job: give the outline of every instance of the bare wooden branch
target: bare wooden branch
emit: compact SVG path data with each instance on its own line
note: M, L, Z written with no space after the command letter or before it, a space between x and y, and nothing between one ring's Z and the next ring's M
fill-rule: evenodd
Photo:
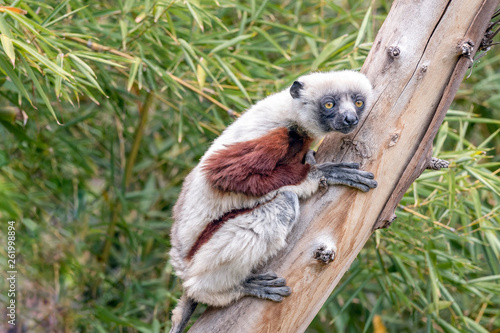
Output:
M189 332L301 332L305 330L375 229L386 227L395 219L394 210L411 183L429 166L432 150L432 142L476 50L474 46L480 44L499 0L472 0L464 1L424 0L418 1L400 0L394 2L385 23L380 30L362 70L370 79L375 88L376 102L357 132L347 137L335 134L327 136L315 157L319 162L332 161L360 162L363 169L374 173L379 184L378 189L365 193L343 187L335 187L303 203L300 222L289 239L289 245L267 267L287 279L288 284L293 290L293 294L280 304L247 297L224 309L209 309L193 326ZM333 240L337 250L328 258L318 251L325 237Z

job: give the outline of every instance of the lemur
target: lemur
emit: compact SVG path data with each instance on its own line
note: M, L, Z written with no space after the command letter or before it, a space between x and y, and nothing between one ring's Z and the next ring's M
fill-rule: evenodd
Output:
M333 131L349 133L356 127L372 96L372 85L363 74L353 71L332 71L301 76L287 89L269 96L255 104L225 130L214 142L185 180L178 200L173 210L174 223L172 229L170 258L177 275L183 282L184 293L173 312L171 333L178 333L183 331L198 302L218 307L223 307L244 296L252 296L277 302L292 294L284 279L271 272L258 274L254 270L285 246L287 237L298 218L300 209L299 200L307 198L319 190L320 185L345 185L366 192L378 185L372 173L359 170L358 163L316 163L313 150L308 150L313 140Z

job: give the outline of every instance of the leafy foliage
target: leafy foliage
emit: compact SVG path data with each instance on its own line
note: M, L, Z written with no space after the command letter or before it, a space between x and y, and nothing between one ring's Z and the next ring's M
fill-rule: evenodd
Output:
M184 178L214 138L239 114L254 102L288 85L296 77L311 70L359 68L370 49L370 44L389 9L388 1L280 1L130 0L100 2L79 0L51 1L19 0L0 8L0 95L0 198L1 241L4 245L8 220L16 220L16 237L20 325L29 331L168 332L170 312L182 291L168 263L170 212ZM435 141L435 154L454 163L450 170L425 173L410 189L400 205L399 218L390 230L377 231L308 329L312 332L367 332L386 328L392 332L487 332L500 326L499 164L498 160L500 92L499 57L492 52L473 68L472 76L463 85ZM0 248L0 267L7 267L5 247ZM7 302L6 293L1 293L0 302Z

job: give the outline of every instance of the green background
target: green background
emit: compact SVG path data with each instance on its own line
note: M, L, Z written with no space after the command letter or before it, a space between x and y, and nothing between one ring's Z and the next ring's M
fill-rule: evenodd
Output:
M297 77L312 70L360 68L391 5L389 1L236 1L222 0L150 1L119 1L49 0L45 1L16 1L7 3L26 12L17 14L0 6L0 245L0 298L2 319L7 301L7 221L16 220L18 327L30 332L169 332L169 316L182 290L168 262L171 211L183 180L211 142L236 116L258 100L289 85ZM389 230L376 231L310 326L307 332L374 332L440 332L500 332L499 150L500 86L500 48L494 48L473 67L471 76L463 83L435 141L434 155L451 161L452 169L426 172L411 186L397 210L398 218ZM0 331L8 330L7 320L0 319Z

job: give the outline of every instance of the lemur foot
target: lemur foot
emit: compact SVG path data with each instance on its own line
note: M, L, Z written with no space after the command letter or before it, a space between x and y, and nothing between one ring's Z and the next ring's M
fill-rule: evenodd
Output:
M359 170L359 163L329 163L329 162L314 166L324 175L329 185L344 185L358 189L364 192L368 192L369 190L377 187L377 183L374 179L373 173Z
M275 273L269 272L270 273L258 274L253 274L248 277L243 283L243 291L247 296L251 296L276 302L281 302L283 298L289 296L291 293L291 288L286 285L286 279L278 277Z

